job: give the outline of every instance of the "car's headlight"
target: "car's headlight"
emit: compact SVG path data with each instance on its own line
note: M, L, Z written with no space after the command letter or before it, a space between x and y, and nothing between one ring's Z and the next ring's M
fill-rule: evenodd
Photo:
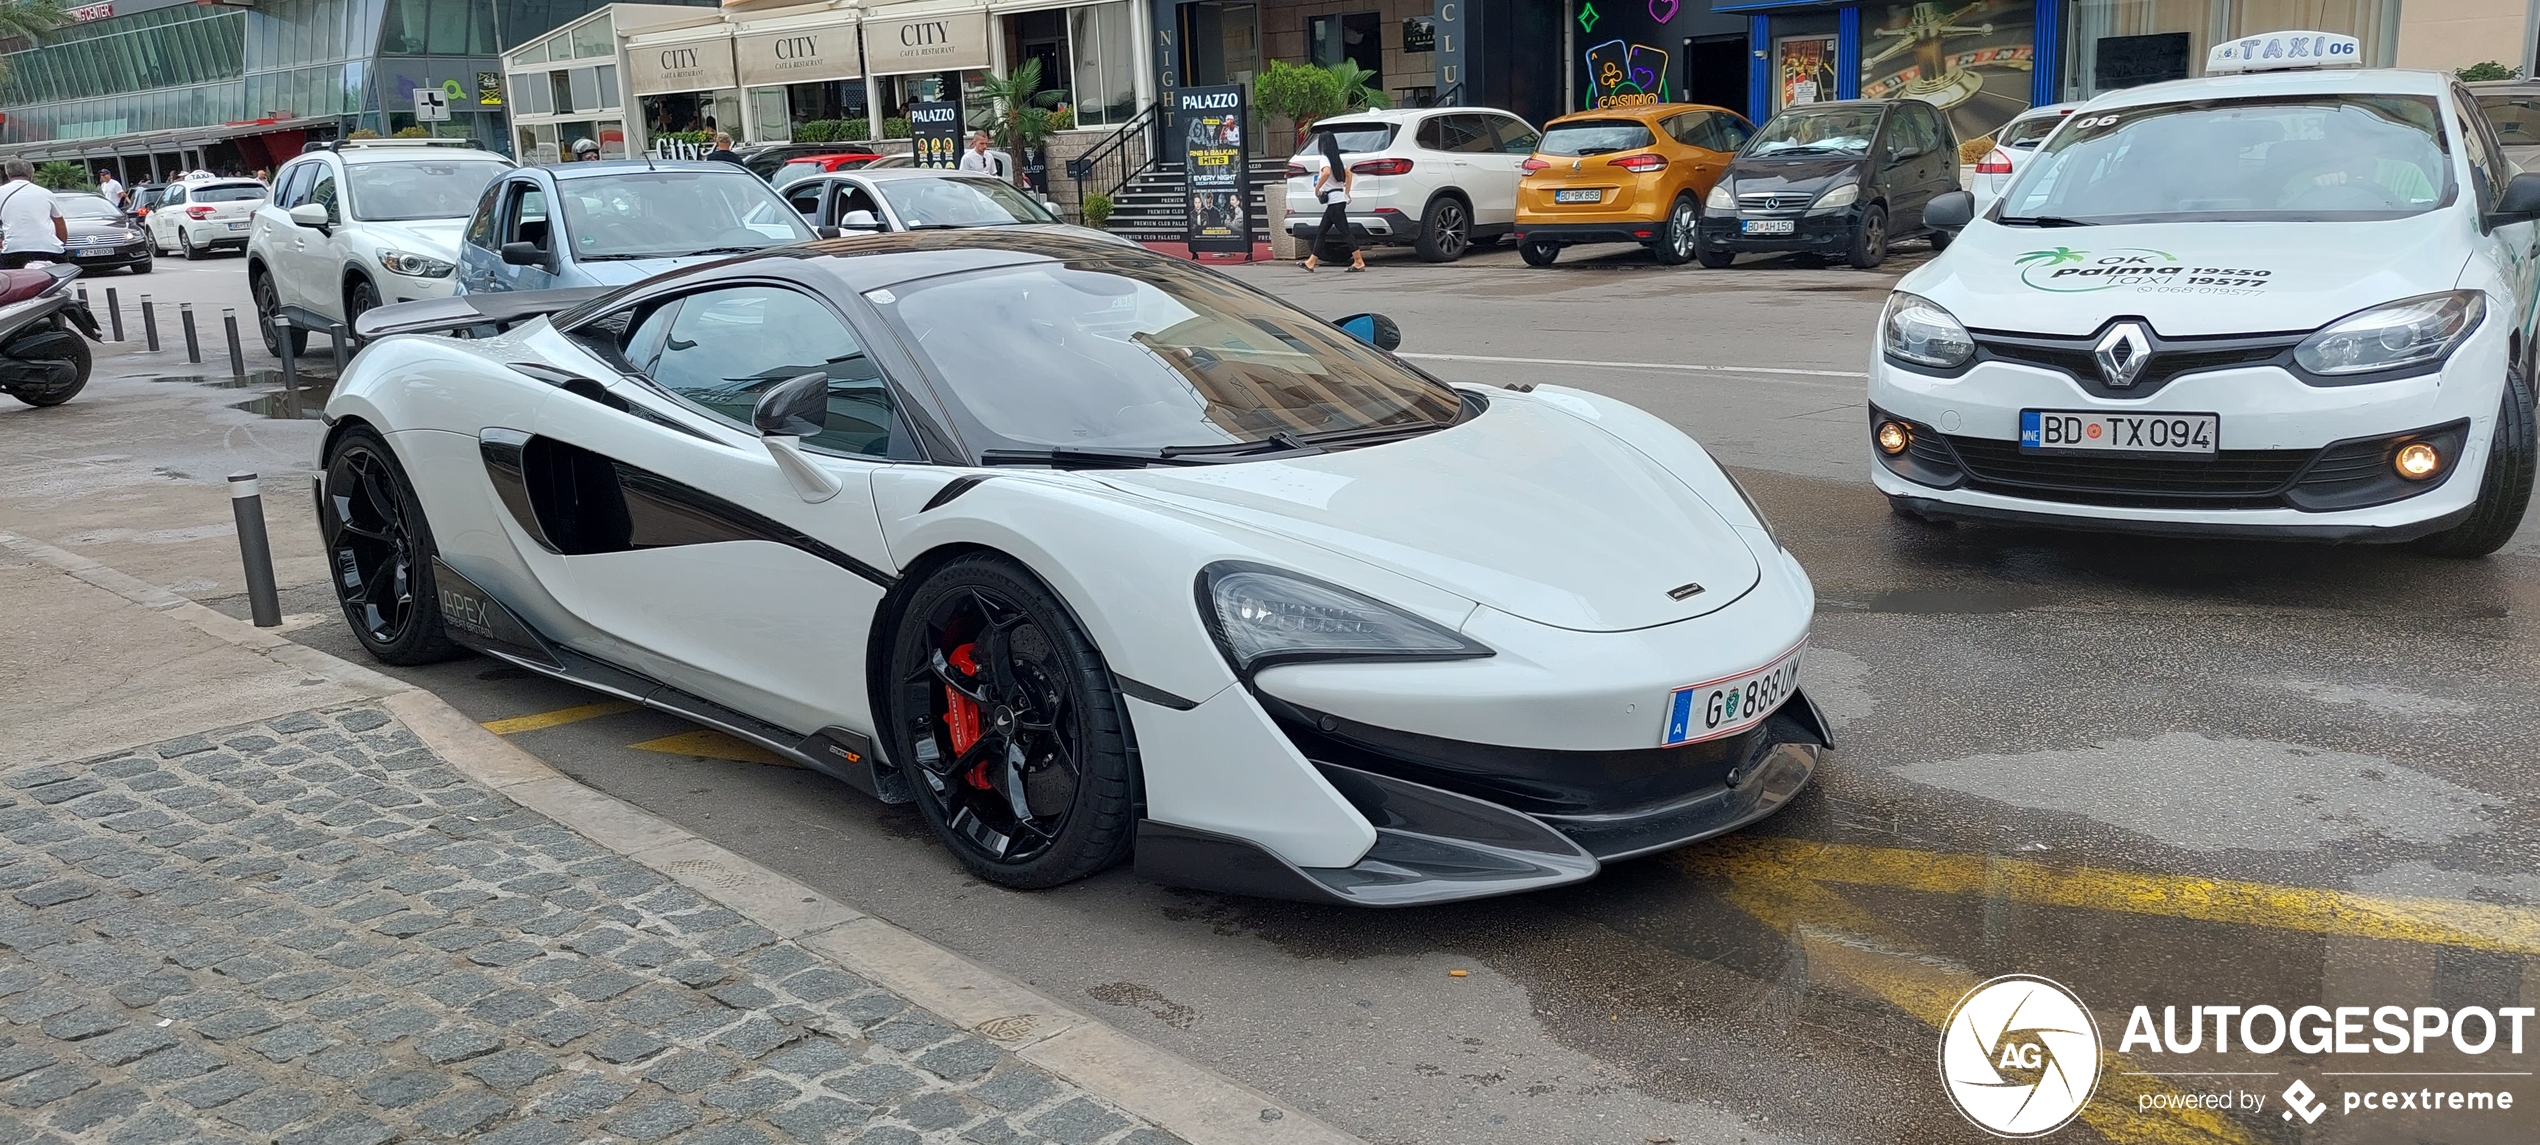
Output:
M1218 562L1203 569L1199 582L1200 604L1209 629L1239 674L1280 661L1364 658L1377 659L1455 659L1491 656L1492 651L1450 630L1353 591L1298 574L1243 562Z
M448 261L383 248L378 253L378 261L383 268L398 274L416 277L438 278L448 276L454 269L454 264Z
M1853 205L1858 201L1860 189L1859 184L1843 184L1827 191L1818 198L1809 210L1809 214L1822 214Z
M2485 307L2483 293L2464 290L2419 296L2368 309L2336 321L2300 343L2293 353L2299 367L2317 375L2336 376L2375 372L2441 361L2480 323Z
M1717 212L1734 211L1737 205L1730 180L1723 179L1714 184L1706 196L1705 203L1706 210Z
M1950 370L1966 363L1974 354L1975 344L1963 325L1941 306L1917 295L1899 291L1892 293L1881 320L1881 345L1887 357L1908 365Z

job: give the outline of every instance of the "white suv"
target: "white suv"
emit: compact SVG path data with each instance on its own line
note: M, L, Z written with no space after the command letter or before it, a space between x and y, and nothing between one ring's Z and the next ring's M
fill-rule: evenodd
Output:
M1533 153L1540 133L1513 112L1476 107L1359 111L1318 121L1312 130L1334 132L1355 181L1348 207L1354 237L1362 244L1414 244L1424 260L1452 262L1477 242L1494 243L1513 228L1522 164ZM1310 143L1287 165L1287 230L1311 242L1324 212L1311 188L1325 164L1318 145Z
M223 248L246 248L253 213L270 194L267 185L251 179L189 180L169 186L143 223L154 255L178 251L191 261L207 252Z
M253 216L247 246L249 284L268 351L282 352L272 319L287 316L293 353L304 350L308 330L343 324L373 306L452 295L461 231L488 185L514 163L460 140L363 140L313 147L278 170L271 198Z

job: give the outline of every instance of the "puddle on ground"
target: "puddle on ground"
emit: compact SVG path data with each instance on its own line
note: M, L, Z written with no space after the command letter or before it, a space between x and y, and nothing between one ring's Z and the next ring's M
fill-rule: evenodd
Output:
M242 402L234 403L229 407L270 419L285 420L316 419L321 417L332 388L331 383L305 384L296 391L276 391Z
M252 370L244 378L224 375L168 375L144 377L138 380L157 383L184 383L224 389L257 388L280 388L283 383L283 374L278 370Z

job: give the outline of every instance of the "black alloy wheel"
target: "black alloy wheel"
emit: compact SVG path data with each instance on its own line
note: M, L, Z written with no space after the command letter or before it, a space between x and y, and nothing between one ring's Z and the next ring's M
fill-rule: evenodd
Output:
M381 299L373 282L367 278L356 278L346 291L344 328L349 337L355 321L364 313L381 305ZM357 347L363 341L355 336L352 344Z
M1520 256L1527 265L1537 267L1547 267L1553 265L1562 250L1561 244L1545 241L1528 241L1520 245Z
M1679 195L1671 206L1665 231L1651 247L1659 264L1670 266L1681 265L1691 260L1696 250L1699 221L1699 206L1690 195Z
M891 747L930 827L964 865L984 880L1024 890L1059 885L1107 868L1126 854L1133 839L1135 784L1124 709L1101 657L1055 597L1025 570L1000 557L974 556L954 561L924 583L906 604L894 643L890 709Z
M1468 209L1462 201L1450 195L1442 195L1431 202L1425 213L1415 245L1418 254L1423 260L1433 262L1450 262L1459 258L1469 246L1471 221Z
M276 333L275 322L281 311L277 289L269 272L254 276L252 288L257 324L267 352L277 357L283 354L283 339L287 337L291 352L296 357L306 352L307 331L292 326L285 335Z
M1887 242L1886 215L1884 207L1872 204L1867 210L1856 228L1848 259L1850 265L1859 269L1873 269L1882 263L1886 255Z
M320 526L336 596L353 633L375 658L393 665L417 665L446 659L457 651L444 630L430 566L434 550L429 528L405 475L383 440L366 426L345 432L330 449L323 481Z

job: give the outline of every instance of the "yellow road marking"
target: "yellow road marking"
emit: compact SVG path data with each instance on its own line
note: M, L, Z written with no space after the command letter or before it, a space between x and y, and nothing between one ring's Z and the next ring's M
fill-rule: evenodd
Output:
M1732 879L1787 876L1818 882L1880 886L1943 894L1976 894L2030 904L2189 919L2338 936L2403 941L2518 954L2540 954L2540 909L2451 900L2392 897L2210 878L2050 865L2030 860L1746 836L1686 856L1686 868Z
M758 746L721 732L708 729L698 729L629 745L632 749L674 755L683 755L748 763L798 768L802 765L774 754Z
M481 726L499 736L542 729L635 710L640 706L628 701L605 701L524 716L485 722Z

